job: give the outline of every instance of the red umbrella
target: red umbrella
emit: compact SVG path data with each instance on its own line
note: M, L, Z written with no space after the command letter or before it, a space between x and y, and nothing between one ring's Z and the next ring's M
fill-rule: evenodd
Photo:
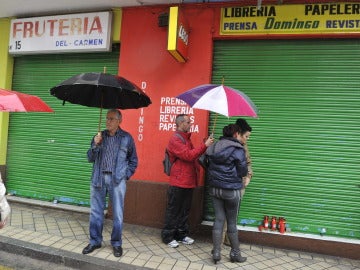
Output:
M38 97L33 95L26 94L11 90L0 89L0 111L3 112L53 112L53 110L42 100Z

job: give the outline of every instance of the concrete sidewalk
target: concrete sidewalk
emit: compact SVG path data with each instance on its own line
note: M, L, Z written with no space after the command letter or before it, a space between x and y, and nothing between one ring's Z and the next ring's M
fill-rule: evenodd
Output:
M181 245L175 249L169 247L161 242L159 229L128 224L124 224L123 241L124 255L119 258L114 257L110 243L111 220L106 220L103 234L104 238L103 247L88 255L83 255L82 250L88 243L88 231L89 209L85 207L81 207L55 204L33 200L26 200L13 197L8 197L12 210L10 223L0 231L0 249L6 251L52 262L71 268L86 269L136 269L193 270L242 269L257 270L264 269L268 270L295 269L309 270L328 269L360 269L360 260L356 260L302 252L245 244L241 244L242 254L248 257L246 263L231 263L228 257L231 248L224 246L222 253L222 260L215 266L212 261L210 253L212 248L211 239L193 237L197 241L192 245Z

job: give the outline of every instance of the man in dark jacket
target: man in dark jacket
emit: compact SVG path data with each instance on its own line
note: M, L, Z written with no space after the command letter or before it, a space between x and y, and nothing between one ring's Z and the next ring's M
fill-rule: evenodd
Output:
M189 231L188 218L191 205L193 190L197 185L198 172L200 167L198 159L215 140L210 136L206 141L195 149L190 139L191 135L190 128L192 124L189 115L181 114L176 117L176 122L177 130L171 138L167 147L172 164L170 175L170 184L168 192L168 202L165 217L165 224L161 233L162 241L170 247L175 248L179 246L178 242L189 245L194 243L194 240L188 236Z
M106 123L106 130L99 133L92 139L90 148L87 153L88 161L93 163L90 191L90 204L91 206L89 227L90 239L89 243L82 251L83 254L88 254L101 247L103 239L104 206L107 191L113 204L113 225L110 242L113 248L113 253L115 257L119 257L123 255L122 242L123 216L125 195L126 191L126 183L135 172L138 165L138 159L134 140L132 135L120 128L122 120L122 115L120 111L116 109L112 109L107 112Z

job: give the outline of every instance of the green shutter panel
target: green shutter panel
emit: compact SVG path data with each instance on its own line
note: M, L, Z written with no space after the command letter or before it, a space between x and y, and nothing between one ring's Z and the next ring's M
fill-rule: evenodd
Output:
M83 205L89 205L89 190L92 164L87 161L87 151L92 137L98 131L99 115L100 109L67 103L64 106L62 101L50 95L50 89L57 84L74 75L85 72L102 72L105 66L108 73L118 74L119 45L116 45L111 53L88 53L52 55L40 55L24 56L15 58L15 64L13 80L13 89L22 92L39 96L56 112L52 113L11 113L10 117L7 162L8 180L7 184L9 192L19 196L47 200L56 199L60 202Z
M221 83L223 75L226 85L242 90L252 99L259 109L259 119L246 118L254 130L248 143L253 163L254 176L246 192L240 208L238 224L257 227L262 221L264 215L286 218L288 229L295 232L319 234L324 227L326 235L360 239L360 233L360 101L360 40L332 39L330 40L276 40L242 41L216 41L214 47L213 83ZM223 126L236 121L237 117L229 118L218 116L216 123L216 137L220 135ZM213 220L212 200L208 195L205 199L205 220ZM211 129L216 115L211 113L209 126Z

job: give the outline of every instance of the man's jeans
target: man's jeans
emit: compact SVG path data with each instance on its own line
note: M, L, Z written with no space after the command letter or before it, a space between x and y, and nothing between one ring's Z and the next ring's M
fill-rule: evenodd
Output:
M122 245L123 214L124 206L124 201L126 190L126 179L117 184L112 180L112 174L102 174L102 187L97 188L91 185L91 201L90 226L89 230L90 234L90 245L100 245L103 239L102 234L103 230L104 214L106 195L107 190L112 198L113 210L113 227L111 235L111 245L115 247Z

